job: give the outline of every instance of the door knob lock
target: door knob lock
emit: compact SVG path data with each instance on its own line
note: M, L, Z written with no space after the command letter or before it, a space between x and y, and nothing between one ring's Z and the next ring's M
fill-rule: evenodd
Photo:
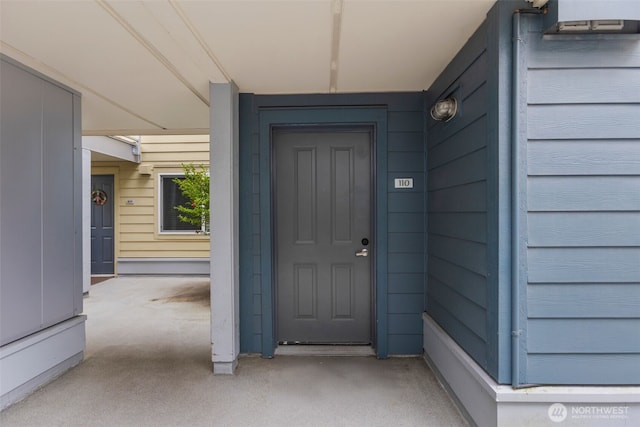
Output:
M354 254L356 255L354 256L359 257L367 257L368 255L368 249L364 248Z

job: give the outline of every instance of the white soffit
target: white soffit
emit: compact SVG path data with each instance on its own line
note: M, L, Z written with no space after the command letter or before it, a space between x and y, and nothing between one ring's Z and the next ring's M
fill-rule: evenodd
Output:
M189 122L193 127L208 128L208 106L182 83L98 3L86 1L68 2L57 1L41 2L2 2L2 41L52 68L58 70L84 94L87 87L119 105L125 107L147 122L146 126L154 129L180 127L182 123Z
M462 0L384 1L350 0L344 2L338 73L338 91L354 92L371 91L417 91L427 89L485 19L495 0Z
M299 1L247 1L241 0L208 2L186 1L180 3L192 22L200 31L219 60L242 92L267 93L287 93L328 92L331 33L331 0Z
M241 91L260 94L329 93L333 82L337 92L421 91L427 88L483 21L495 0L144 0L137 1L91 0L66 1L0 0L0 51L81 92L83 96L83 131L85 135L114 134L201 133L209 128L209 82L235 81ZM337 60L332 71L332 58Z

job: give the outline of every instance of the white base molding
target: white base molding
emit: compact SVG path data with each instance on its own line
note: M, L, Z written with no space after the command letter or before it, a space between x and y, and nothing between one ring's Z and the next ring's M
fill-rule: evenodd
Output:
M210 262L209 258L119 258L117 261L117 271L118 275L203 275L210 276Z
M85 347L85 315L80 315L6 345L0 348L0 410L22 399L35 390L59 376L66 371L82 361Z
M484 426L604 426L621 426L640 425L640 386L541 386L519 389L514 389L509 385L499 385L458 346L436 322L425 313L423 317L425 359L443 385L449 392L471 425Z
M232 375L234 374L238 364L237 360L230 362L213 362L213 369L214 375Z

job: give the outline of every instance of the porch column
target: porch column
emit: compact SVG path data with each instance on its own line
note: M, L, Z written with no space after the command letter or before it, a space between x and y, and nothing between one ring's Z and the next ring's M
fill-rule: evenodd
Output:
M239 326L239 201L238 193L239 185L238 89L234 82L228 83L210 83L210 174L211 180L210 231L211 251L210 255L211 303L211 331L212 357L214 374L233 374L236 367L240 341Z
M90 198L91 190L91 150L82 147L82 237L82 254L83 258L82 267L82 271L83 293L89 293L91 282L91 202Z

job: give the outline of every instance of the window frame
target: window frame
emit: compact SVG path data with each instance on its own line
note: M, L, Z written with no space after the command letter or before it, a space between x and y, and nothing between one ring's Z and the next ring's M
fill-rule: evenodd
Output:
M190 230L163 230L164 216L164 179L184 178L185 177L184 173L174 172L163 172L158 174L158 191L157 222L157 231L159 235L179 235L196 236L198 235L197 231L200 230L200 227L193 226L194 228Z

